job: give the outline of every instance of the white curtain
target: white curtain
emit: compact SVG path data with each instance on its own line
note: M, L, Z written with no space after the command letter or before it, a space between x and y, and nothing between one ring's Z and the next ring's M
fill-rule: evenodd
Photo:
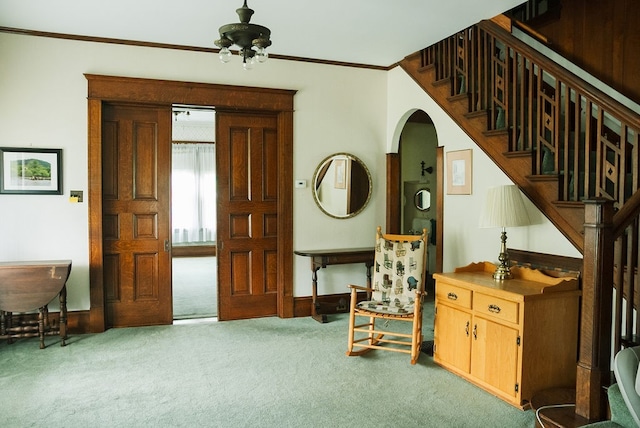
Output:
M173 143L172 148L172 216L173 244L187 244L210 243L216 240L216 184L215 161L215 144L188 143Z

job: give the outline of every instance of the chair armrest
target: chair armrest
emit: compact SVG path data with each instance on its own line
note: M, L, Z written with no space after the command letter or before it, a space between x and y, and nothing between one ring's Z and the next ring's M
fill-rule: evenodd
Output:
M374 290L372 288L361 286L350 284L349 283L348 287L354 290L357 290L371 292Z

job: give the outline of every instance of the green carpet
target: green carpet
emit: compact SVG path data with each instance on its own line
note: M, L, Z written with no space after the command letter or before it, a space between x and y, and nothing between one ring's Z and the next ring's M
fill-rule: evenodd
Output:
M173 319L179 319L213 317L217 316L217 257L172 257L172 285Z
M0 405L0 426L11 427L534 427L535 414L531 411L520 411L434 364L431 357L423 353L416 366L410 366L409 355L376 351L362 357L346 357L347 315L330 316L330 323L320 324L309 318L284 319L270 318L224 322L206 322L156 327L112 329L100 334L71 336L66 347L60 348L58 338L47 337L47 349L39 350L37 339L22 339L11 345L0 343L0 390L4 391ZM425 339L433 338L432 304L425 321Z

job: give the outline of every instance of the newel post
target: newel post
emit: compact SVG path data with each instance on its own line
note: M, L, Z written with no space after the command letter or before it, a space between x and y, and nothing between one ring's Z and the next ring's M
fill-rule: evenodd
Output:
M585 210L583 267L579 359L577 367L576 394L576 413L590 420L603 420L606 416L606 394L602 385L608 385L610 381L613 269L613 201L600 198L584 200Z

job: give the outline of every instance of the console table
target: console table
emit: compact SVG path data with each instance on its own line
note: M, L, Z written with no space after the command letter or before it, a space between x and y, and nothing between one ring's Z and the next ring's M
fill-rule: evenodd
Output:
M320 306L317 300L317 273L320 268L324 268L329 265L351 264L356 263L363 263L366 265L367 287L371 288L371 268L374 262L374 247L369 247L365 248L345 249L314 250L302 251L293 251L297 255L310 257L311 261L312 281L312 317L319 322L324 323L328 322L326 314L319 313Z
M68 260L56 260L52 261L36 261L0 262L0 338L8 339L10 344L13 338L32 337L40 337L40 349L45 348L44 335L59 335L61 339L61 346L65 346L67 337L66 282L70 274L72 261ZM28 312L38 310L38 322L27 321L14 326L12 323L13 313L21 313ZM58 295L60 306L60 317L57 326L52 324L49 319L48 304Z

